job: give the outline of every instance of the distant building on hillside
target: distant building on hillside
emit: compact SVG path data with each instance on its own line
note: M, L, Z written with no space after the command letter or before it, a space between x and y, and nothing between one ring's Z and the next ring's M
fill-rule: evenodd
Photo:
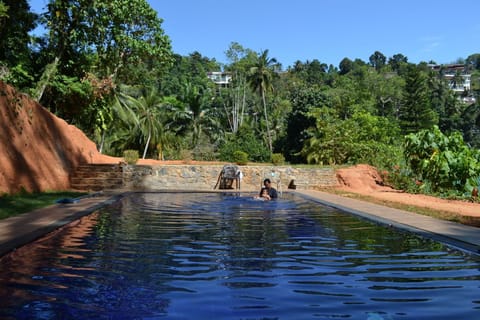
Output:
M227 87L231 82L232 81L232 77L230 73L226 72L219 72L213 71L215 72L209 72L207 73L207 77L219 86L223 87Z
M467 70L464 64L449 64L447 65L429 65L433 70L438 71L447 82L449 86L449 88L458 93L462 93L466 91L471 91L471 74Z
M468 104L472 104L476 102L476 99L470 94L471 90L471 75L468 70L464 64L449 64L445 65L430 65L431 69L439 72L442 77L447 83L450 89L460 96L462 101Z

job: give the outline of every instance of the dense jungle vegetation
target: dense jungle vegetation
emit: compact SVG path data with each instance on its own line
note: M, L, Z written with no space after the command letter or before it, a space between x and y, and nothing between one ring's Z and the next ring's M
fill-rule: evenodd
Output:
M257 52L234 42L225 51L227 63L222 64L197 52L182 56L172 51L169 38L162 28L161 12L157 14L145 0L49 0L43 14L32 13L26 0L2 0L0 4L0 79L24 92L60 117L83 130L105 154L120 156L127 150L137 150L142 158L215 160L234 161L234 155L240 151L251 161L302 164L341 165L345 164L368 163L381 169L389 183L406 190L457 196L469 195L480 182L480 110L478 101L480 89L480 52L452 62L464 68L447 81L445 74L446 66L432 68L436 61L413 64L401 53L388 57L375 50L368 60L344 58L336 67L317 60L296 62L291 66L284 66L267 50ZM464 73L472 74L471 90L455 93L451 88L452 82L462 82ZM208 73L217 71L232 76L229 85L221 87L208 78ZM31 32L42 25L43 35Z

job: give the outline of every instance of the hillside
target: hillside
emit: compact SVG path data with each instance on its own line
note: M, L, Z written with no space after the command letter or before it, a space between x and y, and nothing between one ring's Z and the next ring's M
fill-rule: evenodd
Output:
M93 162L100 163L112 161L112 159L99 153L95 145L84 133L74 126L68 124L63 120L57 117L27 96L17 92L12 87L0 82L0 193L14 193L23 189L28 191L64 190L69 188L69 172L79 164Z

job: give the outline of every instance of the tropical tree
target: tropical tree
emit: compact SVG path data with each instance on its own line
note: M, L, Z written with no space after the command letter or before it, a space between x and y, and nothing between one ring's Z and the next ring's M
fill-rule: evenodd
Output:
M191 144L192 148L196 148L201 136L209 127L213 126L215 121L212 117L209 117L210 102L212 97L211 92L208 88L194 85L191 83L185 83L182 95L180 96L180 100L184 103L185 107L182 118L188 122L187 125L190 130L192 137Z
M219 148L219 156L222 161L235 161L235 152L240 151L245 152L248 156L249 161L266 162L271 160L271 152L265 144L263 140L259 138L254 129L246 124L239 128L239 129L236 133L227 135L226 140Z
M430 93L428 83L428 76L425 72L421 70L415 65L409 65L405 77L405 90L403 100L399 112L400 125L404 133L409 134L424 129L429 129L438 123L438 114L432 109L431 104Z
M461 115L461 131L466 143L467 143L474 148L480 148L480 106L477 104L473 104L467 107L463 111Z
M101 1L71 0L50 0L47 6L47 11L44 15L45 25L48 32L47 40L42 50L43 56L39 58L44 64L51 67L44 69L48 76L42 77L42 85L37 87L38 99L46 106L71 123L74 122L81 127L91 126L90 118L84 118L83 115L94 113L99 109L90 109L88 113L82 112L91 105L92 96L85 94L85 90L81 90L86 73L93 74L100 82L112 81L114 86L121 83L132 84L152 84L157 74L170 65L171 59L171 50L169 38L164 33L161 27L162 20L158 18L156 13L145 0L116 0L105 2ZM113 113L113 102L101 111Z
M220 93L229 128L232 133L236 133L243 124L247 110L247 107L251 98L247 89L247 79L250 68L256 58L256 54L251 50L243 48L239 43L233 42L226 52L226 56L229 62L229 64L225 66L225 71L229 73L232 77L232 80L228 87L220 89Z
M31 56L31 50L29 46L31 42L29 33L36 27L38 16L34 13L30 11L30 7L27 0L4 0L0 2L0 21L2 24L0 30L0 61L10 66L14 66L20 63L26 64Z
M292 107L291 111L287 114L286 127L283 138L279 140L279 144L281 144L281 149L287 161L295 163L301 163L307 161L300 153L304 143L310 136L308 129L315 125L315 118L311 116L309 112L314 108L324 106L326 102L325 89L323 89L317 85L308 86L306 85L299 85L289 91L289 98Z
M294 74L301 79L310 84L319 84L323 81L328 68L327 64L323 63L316 59L310 61L307 60L305 63L298 61L296 61L293 67L289 71Z
M266 98L267 93L273 91L272 81L275 74L276 70L279 66L276 59L268 57L268 50L265 50L258 55L254 65L250 69L248 80L252 89L258 93L261 99L262 103L265 122L267 134L268 142L270 152L274 151L273 150L272 141L268 116L268 112Z
M448 86L441 76L434 77L432 76L429 81L430 101L433 109L438 115L439 120L438 125L441 131L447 133L461 129L461 124L463 120L462 113L465 108L464 104L460 101L452 90Z
M28 34L35 28L38 16L30 11L30 7L27 0L5 0L0 2L0 78L22 90L28 88L32 85L35 71L33 65L32 52L30 46L32 37Z
M364 105L363 109L380 116L387 117L395 121L398 117L398 110L402 102L405 83L404 79L397 75L390 73L373 72L371 73L366 73L363 79L361 80L359 88L357 91L361 98L357 99ZM375 106L371 110L370 106Z
M184 90L185 83L191 83L192 85L205 87L211 82L208 78L208 72L220 70L220 66L216 61L203 56L199 52L194 52L185 57L178 54L173 54L173 64L162 74L160 76L159 82L161 94L167 96L179 96Z
M402 54L394 54L393 56L388 59L388 64L391 68L394 71L400 74L401 74L402 70L408 63L408 58Z
M469 55L466 60L465 63L468 68L470 71L475 70L480 70L480 53L474 53L476 54Z
M385 166L391 163L398 157L399 135L399 130L397 126L386 118L375 116L363 111L354 113L351 118L343 120L339 118L337 112L331 108L323 107L321 108L316 108L309 114L316 119L316 123L315 127L309 129L310 138L306 140L301 153L306 158L308 163L325 164L353 164L363 162L378 166Z
M352 70L353 70L353 61L348 58L344 57L346 58L342 59L339 65L339 73L340 75L344 75L348 73Z
M142 157L145 160L149 146L158 143L166 133L166 123L162 116L162 111L164 108L162 97L160 97L155 89L145 89L141 91L139 96L131 95L127 93L120 93L118 100L118 106L125 119L130 119L129 122L134 123L141 133L144 144L144 149Z
M115 78L124 67L130 64L136 64L152 59L166 64L170 63L171 49L169 39L161 28L162 20L158 18L156 13L145 0L115 0L106 2L102 1L72 0L51 0L47 7L48 11L45 15L49 32L49 43L62 66L67 64L68 60L74 52L86 54L91 52L95 53L95 66L100 78L108 76Z
M377 51L376 51L369 57L369 61L372 66L378 71L384 67L386 63L386 57L381 52Z

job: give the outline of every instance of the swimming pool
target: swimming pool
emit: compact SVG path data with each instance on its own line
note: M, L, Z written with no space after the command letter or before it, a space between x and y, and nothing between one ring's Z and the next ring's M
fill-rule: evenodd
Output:
M0 263L0 319L314 319L476 319L480 317L480 258L447 248L440 243L392 228L388 228L288 193L278 200L270 202L254 201L253 196L215 193L137 193L85 217L74 226L52 234L41 241L18 250Z

